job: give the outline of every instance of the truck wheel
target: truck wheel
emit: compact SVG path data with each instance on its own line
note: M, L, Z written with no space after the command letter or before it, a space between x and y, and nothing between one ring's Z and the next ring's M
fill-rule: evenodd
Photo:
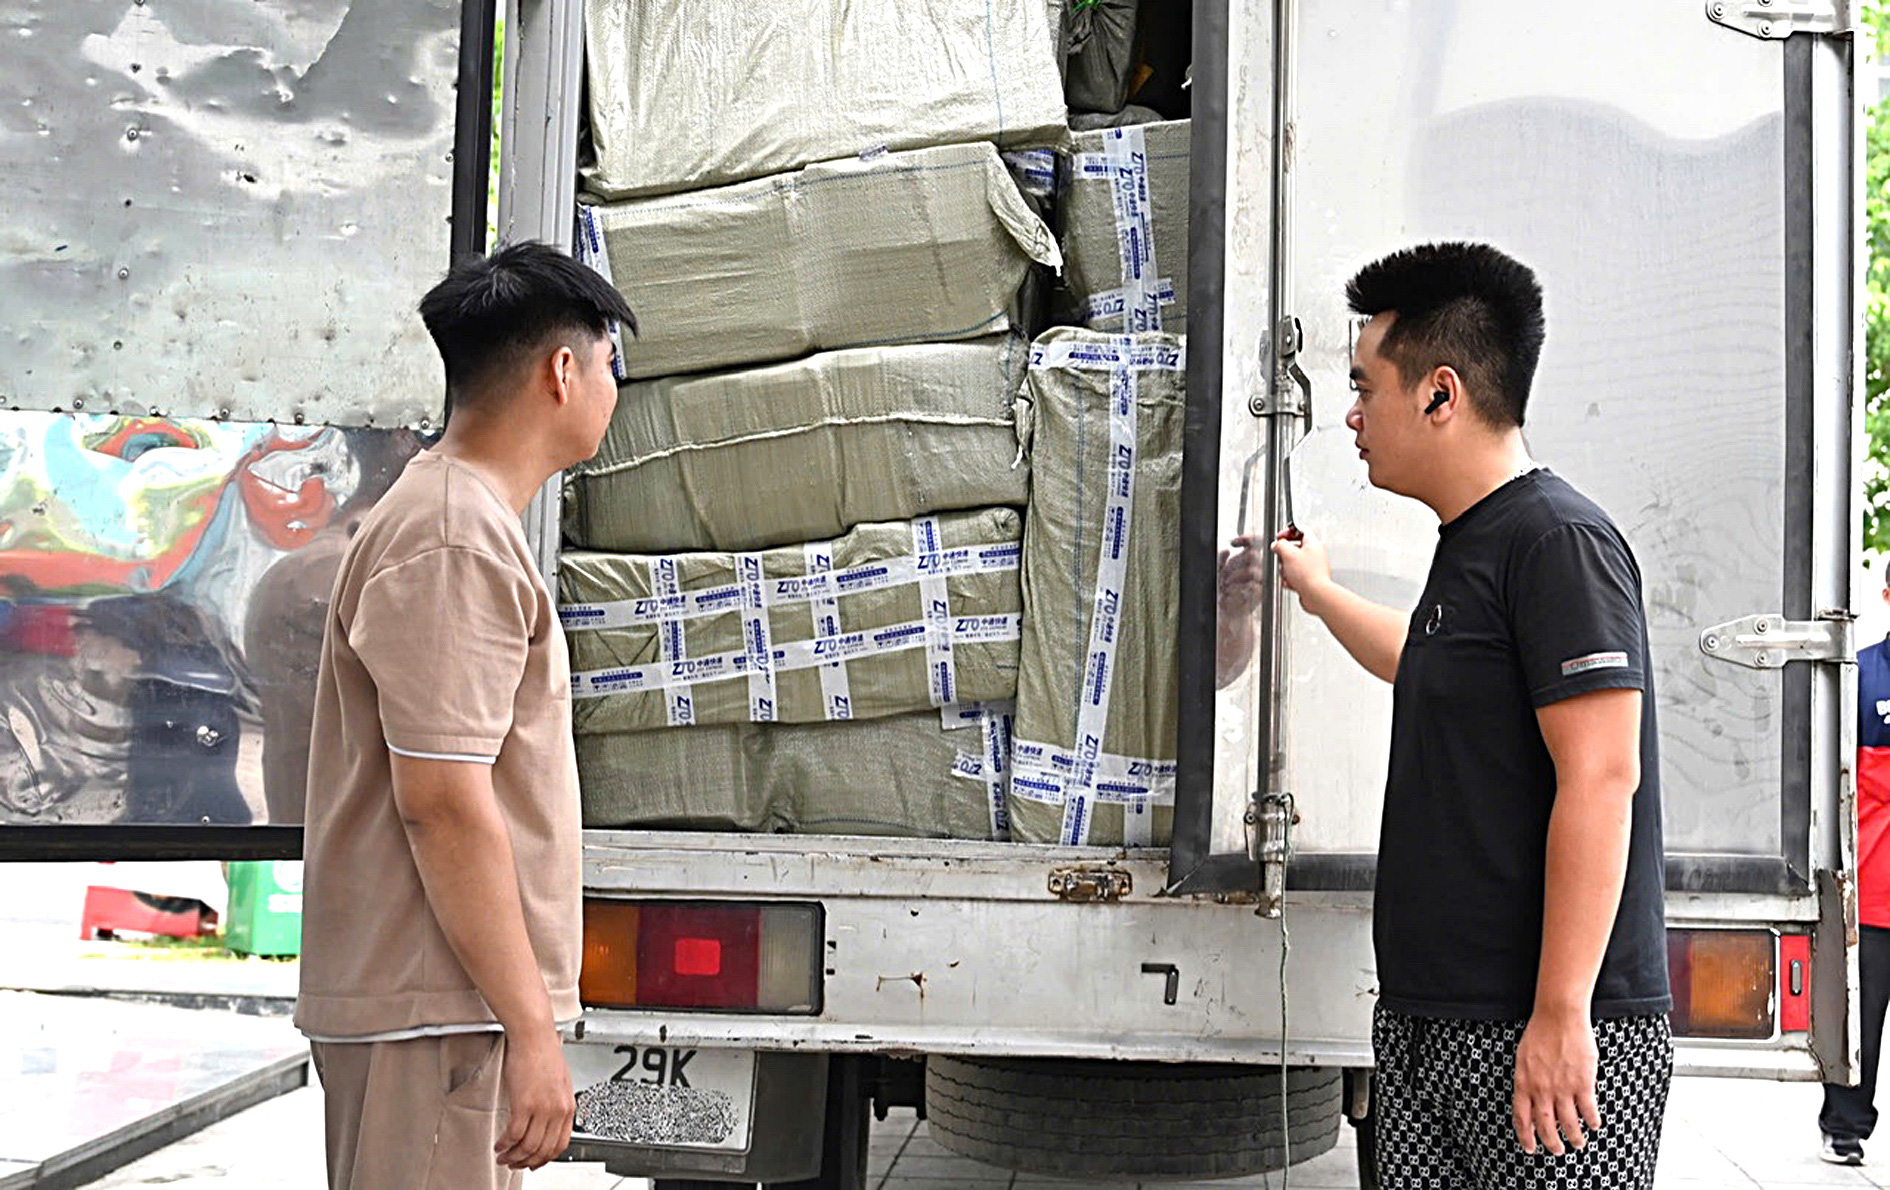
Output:
M926 1101L931 1133L944 1147L984 1163L1023 1172L1070 1178L1208 1179L1244 1176L1283 1168L1286 1155L1280 1130L1284 1114L1294 1164L1333 1148L1341 1119L1342 1075L1338 1069L1296 1068L1289 1071L1284 1105L1279 1070L1243 1065L1169 1064L1093 1060L949 1058L933 1055L927 1062Z

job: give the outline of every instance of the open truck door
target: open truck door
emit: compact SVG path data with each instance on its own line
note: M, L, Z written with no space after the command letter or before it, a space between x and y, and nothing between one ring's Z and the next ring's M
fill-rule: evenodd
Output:
M1264 906L1353 902L1373 885L1391 696L1277 589L1263 605L1245 670L1216 689L1216 552L1239 534L1268 539L1294 521L1329 543L1340 580L1371 598L1406 607L1417 597L1436 535L1425 510L1370 489L1344 426L1353 320L1342 292L1351 273L1389 250L1434 239L1488 240L1536 268L1545 286L1549 329L1527 431L1533 452L1614 514L1643 563L1660 711L1670 942L1682 1070L1846 1081L1856 1068L1855 671L1850 609L1859 542L1862 59L1869 53L1850 5L1654 0L1616 24L1573 9L1472 0L1426 5L1285 0L1277 5L1204 4L1229 46L1225 73L1197 55L1190 429L1183 499L1181 780L1170 885L1194 893L1258 892Z
M10 6L0 138L11 150L0 190L9 225L0 259L0 320L9 338L0 373L0 858L285 857L300 853L301 782L322 624L339 541L441 419L443 383L414 302L458 252L483 250L486 232L494 6L452 0L337 0L308 6L235 1L180 7L142 1L124 6Z

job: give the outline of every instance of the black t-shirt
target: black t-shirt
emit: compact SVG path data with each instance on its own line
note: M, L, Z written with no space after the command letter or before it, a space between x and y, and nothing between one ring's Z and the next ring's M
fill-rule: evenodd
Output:
M1376 887L1374 934L1383 1006L1409 1015L1519 1020L1531 1016L1541 949L1547 831L1557 778L1536 717L1537 708L1592 691L1625 687L1643 691L1640 788L1635 796L1624 894L1596 986L1592 1010L1597 1018L1669 1011L1655 705L1640 572L1628 544L1604 512L1560 478L1538 469L1505 485L1442 528L1427 584L1411 622L1395 680L1392 740Z

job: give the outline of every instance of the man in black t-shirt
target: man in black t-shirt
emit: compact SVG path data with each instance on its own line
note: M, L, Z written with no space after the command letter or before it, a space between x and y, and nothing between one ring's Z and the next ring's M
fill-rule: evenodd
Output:
M1662 849L1654 695L1640 571L1627 542L1602 510L1528 456L1521 429L1544 334L1541 291L1532 271L1489 246L1457 243L1410 248L1367 266L1347 286L1351 309L1370 320L1359 337L1351 374L1358 396L1347 417L1373 485L1423 502L1439 516L1441 531L1424 593L1413 613L1376 605L1335 583L1323 545L1284 536L1273 545L1285 583L1363 667L1393 685L1393 724L1373 919L1380 995L1374 1022L1376 1153L1384 1187L1651 1187L1672 1064L1662 891Z

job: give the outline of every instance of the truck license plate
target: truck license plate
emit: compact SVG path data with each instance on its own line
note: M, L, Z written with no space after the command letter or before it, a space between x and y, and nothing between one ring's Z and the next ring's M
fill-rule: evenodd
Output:
M743 1151L749 1148L756 1062L754 1051L680 1048L668 1046L567 1042L564 1048L578 1102L573 1136L647 1146Z

